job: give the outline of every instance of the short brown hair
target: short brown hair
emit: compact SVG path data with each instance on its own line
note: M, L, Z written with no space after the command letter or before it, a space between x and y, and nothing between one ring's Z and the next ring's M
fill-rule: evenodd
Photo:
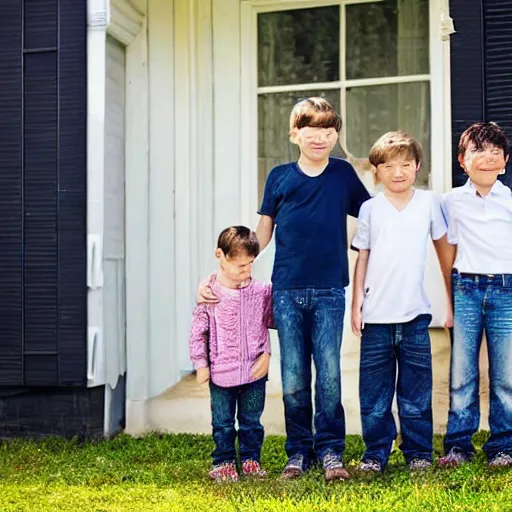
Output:
M225 256L226 257L233 257L238 255L243 252L250 256L257 257L260 251L260 246L256 234L248 228L244 226L232 226L223 230L218 237L217 248L221 249Z
M381 136L373 145L370 150L369 157L370 163L376 167L379 165L388 161L395 156L405 156L415 160L418 165L422 160L422 149L419 142L406 132L400 131L390 131Z
M459 139L458 150L459 155L464 156L470 144L473 144L477 150L482 150L484 146L489 144L494 146L503 150L505 159L509 153L508 141L503 129L493 122L479 122L473 124L464 131Z
M293 129L300 129L306 127L333 128L338 132L341 130L342 122L340 115L334 109L328 101L320 97L311 97L302 99L295 104L290 115L290 135Z

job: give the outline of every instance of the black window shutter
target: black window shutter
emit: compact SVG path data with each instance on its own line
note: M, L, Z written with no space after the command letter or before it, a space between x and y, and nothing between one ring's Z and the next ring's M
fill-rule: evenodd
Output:
M35 386L84 385L86 378L86 187L86 3L81 0L1 0L0 5L0 296L0 384L12 386Z
M456 31L450 38L451 58L451 92L452 114L452 178L453 186L460 186L468 179L457 161L458 141L461 134L470 124L483 120L485 115L484 98L484 56L483 35L482 0L450 0L450 14L454 21Z
M22 160L22 8L20 0L2 0L0 4L0 385L21 385L23 381L23 327L22 303L23 299L22 253L23 199Z
M485 98L486 120L497 122L505 131L510 139L512 139L512 0L485 0L484 5L485 62ZM507 173L500 177L508 186L512 186L512 162L509 162Z
M453 186L460 186L467 178L457 162L457 144L462 131L476 121L494 121L504 128L508 136L512 139L512 0L450 0L450 13L455 22L456 33L451 36L451 81L453 156ZM507 173L499 178L512 187L512 162L509 162Z

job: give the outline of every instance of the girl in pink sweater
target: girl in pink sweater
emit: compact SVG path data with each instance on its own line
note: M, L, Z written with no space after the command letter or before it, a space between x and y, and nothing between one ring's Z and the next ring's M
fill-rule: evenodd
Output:
M225 229L219 236L215 254L219 262L219 271L208 278L209 284L219 300L217 304L198 304L193 311L192 326L189 344L191 359L196 370L197 380L201 383L209 381L211 401L213 436L215 447L213 454L213 466L208 475L215 481L228 480L237 481L235 441L237 435L234 418L238 419L238 434L242 473L246 476L266 476L259 462L264 433L260 420L264 408L266 383L270 356L270 342L268 330L272 323L271 285L254 281L251 277L252 264L260 249L256 234L242 225Z

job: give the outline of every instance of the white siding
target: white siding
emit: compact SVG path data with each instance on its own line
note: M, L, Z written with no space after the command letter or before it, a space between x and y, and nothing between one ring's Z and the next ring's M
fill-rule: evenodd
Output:
M174 90L173 19L173 2L169 0L150 0L148 5L149 43L149 129L150 133L149 162L150 167L149 186L149 276L150 302L149 319L148 392L149 396L155 396L176 382L179 377L179 367L177 355L179 345L176 340L176 292L175 283L176 231L175 206L176 199L175 184L175 157L174 128L176 123ZM184 169L180 166L180 173L185 173ZM148 343L145 339L140 343Z
M125 143L125 49L111 37L107 37L106 52L106 96L105 127L104 226L103 254L104 258L104 337L106 357L106 380L113 389L120 375L126 371L125 314Z

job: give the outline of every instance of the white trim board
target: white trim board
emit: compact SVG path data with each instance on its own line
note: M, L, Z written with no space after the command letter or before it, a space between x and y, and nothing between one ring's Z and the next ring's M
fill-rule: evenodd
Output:
M309 8L324 7L336 5L345 5L371 3L379 2L384 0L241 0L242 5L247 4L254 8L258 8L258 12L293 10L294 9Z
M126 46L133 42L143 27L144 19L144 15L139 12L131 3L126 0L110 0L110 11L109 22L107 30L108 34Z

